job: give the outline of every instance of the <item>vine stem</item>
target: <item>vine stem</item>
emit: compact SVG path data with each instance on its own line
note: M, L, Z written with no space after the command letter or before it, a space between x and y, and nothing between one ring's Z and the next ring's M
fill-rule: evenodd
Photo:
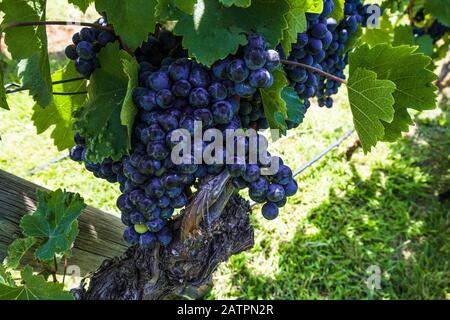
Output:
M54 25L67 26L82 26L89 27L97 29L104 31L109 31L113 32L115 30L111 27L103 26L92 23L83 22L67 21L33 21L29 22L14 22L5 24L3 29L5 30L11 28L19 27L40 26Z
M341 83L346 85L348 84L347 80L343 79L312 66L301 63L294 61L283 59L279 60L282 64L291 65L303 68L309 70L309 71L317 73L327 78Z
M52 85L56 85L61 84L78 81L85 80L87 80L83 77L76 77L78 78L74 78L62 80L52 82ZM11 90L6 91L6 94L10 94L28 90L30 89L23 87L19 87L19 88ZM10 86L11 85L6 85L5 89L6 88ZM13 86L17 86L16 84L12 84Z

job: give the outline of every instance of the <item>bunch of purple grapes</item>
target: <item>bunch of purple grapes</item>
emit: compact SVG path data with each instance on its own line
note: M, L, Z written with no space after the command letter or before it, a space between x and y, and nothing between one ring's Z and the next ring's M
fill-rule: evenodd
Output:
M97 56L98 52L109 43L116 42L116 37L114 33L107 31L102 31L98 29L85 27L80 30L80 32L74 34L72 38L73 43L65 48L65 53L68 58L75 61L75 68L83 77L89 78L96 68L100 66ZM108 24L105 18L101 18L95 23L101 26L106 27Z
M288 58L290 60L314 67L341 78L345 79L344 70L348 62L346 51L346 44L351 36L358 30L358 24L362 22L362 17L359 12L363 10L363 6L359 0L346 0L344 10L345 17L338 23L335 19L330 17L334 7L333 0L323 0L324 4L322 14L307 13L307 32L298 34L296 43L292 45L292 50ZM333 104L333 100L331 96L337 93L341 83L337 81L326 78L316 73L297 66L287 65L285 70L292 86L303 101L303 107L306 111L310 106L310 99L317 96L319 105L331 108ZM289 128L296 127L300 124L289 121L288 124Z
M201 121L203 132L210 128L217 128L224 134L229 129L253 128L260 129L268 127L258 89L270 87L273 83L272 70L279 65L280 61L277 51L268 50L264 39L257 35L250 35L248 45L241 48L236 54L219 61L210 69L187 58L187 52L182 48L180 38L165 30L161 30L158 35L150 35L148 40L136 52L136 58L140 64L139 83L133 94L134 101L139 110L135 120L131 154L114 163L108 159L99 164L91 164L86 161L84 142L78 137L76 146L72 149L71 156L74 161L83 161L88 169L97 176L120 184L121 195L117 202L126 228L124 235L127 242L147 247L157 243L168 245L172 238L169 221L177 210L186 207L192 194L191 188L206 176L215 176L227 170L232 177L233 185L238 189L248 188L252 200L263 204L262 213L268 219L274 219L289 196L295 194L297 187L290 169L282 163L277 173L272 176L261 175L261 168L269 165L260 161L255 164L248 163L249 140L245 142L246 156L243 164L225 164L226 150L222 149L221 161L208 164L194 161L195 152L199 150L201 155L210 144L205 142L191 145L190 163L174 164L171 157L172 150L177 144L171 139L177 129L184 129L193 136L196 121Z

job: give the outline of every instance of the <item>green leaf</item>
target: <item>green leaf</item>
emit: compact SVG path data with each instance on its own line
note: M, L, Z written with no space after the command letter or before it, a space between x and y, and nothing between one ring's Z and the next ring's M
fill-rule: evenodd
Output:
M425 0L425 2L424 7L426 11L439 20L439 22L448 27L450 27L450 6L448 0Z
M11 275L1 263L0 265L0 285L7 285L5 286L15 287L15 283Z
M330 16L331 17L333 18L339 23L344 16L344 8L345 0L335 0L333 1L334 5L334 8Z
M72 147L74 144L73 137L75 133L73 127L75 121L74 112L80 108L86 100L87 94L77 94L73 95L55 95L52 104L44 109L38 105L34 105L32 119L37 129L37 133L41 134L54 125L51 136L58 150L63 150ZM54 85L52 89L56 92L86 92L86 80L68 82ZM77 78L79 77L72 60L67 66L53 74L52 79L54 82Z
M134 89L138 86L139 82L139 76L138 78L139 70L139 65L135 59L131 60L133 61L123 60L124 71L127 75L129 79L128 83L126 96L125 96L120 116L122 125L127 126L128 130L128 134L131 138L132 133L134 120L136 115L137 115L138 111L133 101L133 93Z
M27 266L21 273L22 279L22 285L17 287L3 284L0 284L0 300L74 300L73 296L68 292L63 290L64 286L63 284L47 282L43 276L35 275L34 276L31 267Z
M174 3L178 9L179 8L182 11L190 15L194 14L193 13L195 3L196 5L197 0L174 0Z
M68 0L68 2L74 5L80 9L83 13L87 13L86 12L88 8L95 0Z
M268 121L269 125L271 129L278 129L284 132L287 130L286 120L288 117L288 112L286 102L282 96L283 89L288 86L288 81L283 70L277 69L273 71L274 83L270 88L260 90L264 108L265 115Z
M391 122L394 116L394 110L393 105L395 101L392 95L395 89L395 84L388 80L378 80L375 72L359 67L350 72L348 83L348 95L351 109L356 130L359 136L364 152L370 151L371 147L376 145L377 141L381 140L384 136L384 127L382 121Z
M53 259L56 254L64 254L69 253L72 245L78 233L78 218L81 214L82 210L86 207L82 198L77 194L65 192L61 190L57 190L53 192L48 192L38 191L38 206L35 212L22 218L20 226L24 235L37 238L41 243L36 250L35 256L38 260L47 261Z
M285 17L288 26L283 32L283 38L281 42L281 45L286 56L288 56L292 48L292 43L295 43L297 40L297 34L300 33L305 32L307 28L307 22L305 14L305 5L304 7L305 2L297 2L294 4L298 6L296 6L291 8L287 13Z
M251 4L251 0L218 0L226 7L230 7L234 5L234 6L246 8L250 6Z
M47 43L45 26L34 26L24 27L4 28L8 24L17 22L40 21L45 21L46 0L3 0L0 4L0 9L4 14L2 25L3 26L5 35L5 42L14 60L27 59L46 48Z
M402 132L407 131L410 124L412 124L412 120L406 109L411 108L420 111L434 109L436 106L437 89L432 83L438 78L429 68L431 62L430 58L420 53L416 53L416 47L406 46L401 46L393 47L387 44L382 44L370 49L367 45L362 46L349 56L350 71L360 68L365 68L374 72L377 74L378 79L389 80L393 82L396 86L393 96L395 100L394 108L395 114L393 121L388 121L383 119L382 123L385 128L385 135L382 140L389 141L393 141L400 137Z
M22 85L30 90L30 93L37 102L39 104L44 107L50 104L52 100L52 94L50 68L48 53L46 27L42 26L4 28L8 24L16 22L37 21L45 21L46 0L3 0L0 4L0 9L4 14L4 18L2 23L5 35L5 42L13 58L17 60L22 60L19 66L19 74L21 77Z
M132 49L135 49L148 39L148 34L154 32L157 21L155 17L155 8L157 4L157 0L96 0L96 9L100 12L106 12L108 18L108 22L112 24L117 35L119 35L125 44Z
M9 245L8 250L8 254L4 263L7 268L15 269L19 266L20 262L23 257L31 248L36 242L36 239L33 237L28 237L24 238L19 238L14 240L13 243Z
M222 59L238 50L239 46L248 43L244 33L256 32L264 36L271 46L274 47L279 43L283 36L283 32L287 27L287 23L285 17L290 8L286 0L263 0L253 1L251 6L247 8L241 8L233 6L229 8L225 8L217 1L207 1L203 0L196 3L193 15L182 14L182 15L174 30L175 34L183 36L183 47L187 48L191 57L194 57L199 62L208 66L212 65L216 61Z
M413 30L412 26L408 25L399 25L394 30L394 36L392 46L409 45L413 46L415 45L419 47L417 51L426 54L424 55L432 56L433 52L433 42L432 38L428 35L418 37L414 37Z
M306 110L294 88L288 86L283 89L282 94L282 98L285 102L287 107L287 118L291 121L297 124L302 123L305 117Z
M125 124L121 120L122 108L125 102L128 107L127 96L129 79L123 68L123 60L129 60L132 58L124 51L119 49L119 43L108 44L100 53L98 57L102 68L97 69L91 76L88 88L88 101L76 114L77 122L76 120L75 127L86 140L87 144L87 149L86 156L89 161L98 163L109 157L117 160L127 153L131 146L131 137L128 132L128 128L134 125L130 122Z
M2 108L8 110L9 110L9 107L7 101L6 95L6 91L4 85L4 77L2 69L0 65L0 108ZM1 29L0 31L1 33Z

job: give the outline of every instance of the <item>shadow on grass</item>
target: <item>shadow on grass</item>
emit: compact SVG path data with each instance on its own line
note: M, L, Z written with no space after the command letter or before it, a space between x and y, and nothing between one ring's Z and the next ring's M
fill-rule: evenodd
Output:
M432 120L420 120L414 135L390 146L391 154L385 164L379 164L372 168L371 176L363 180L353 165L351 181L344 189L332 190L327 201L309 212L308 218L299 225L292 241L281 245L278 252L279 258L278 273L273 275L254 275L245 262L245 255L238 255L231 259L230 268L234 275L232 279L234 297L248 299L445 299L448 294L450 269L449 212L450 204L448 200L440 201L438 195L450 189L449 167L450 131L448 118L442 117ZM367 288L366 282L370 274L366 271L372 265L381 269L381 289L372 291Z

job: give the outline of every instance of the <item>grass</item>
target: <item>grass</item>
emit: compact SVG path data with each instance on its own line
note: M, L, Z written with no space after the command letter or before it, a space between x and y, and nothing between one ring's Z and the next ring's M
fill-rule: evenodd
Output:
M417 128L397 143L389 144L381 143L370 153L365 156L359 148L348 162L345 156L347 142L296 178L301 191L289 201L276 221L264 221L257 206L252 216L255 233L255 246L250 251L234 256L215 273L213 286L207 298L214 299L450 299L450 276L449 201L439 201L438 195L450 189L450 120L447 106L442 106L442 110L426 113L417 117ZM80 193L89 205L117 214L115 200L119 193L117 187L96 179L79 165L66 159L51 165L33 175L29 174L33 169L61 155L52 144L49 131L38 136L31 120L33 102L24 92L7 97L12 111L0 111L0 168L51 189L61 188ZM311 107L304 124L277 143L272 143L270 152L280 155L294 170L353 127L344 88L332 110ZM366 284L369 266L378 266L381 271L381 289L369 290ZM55 54L52 64L53 71L63 64L59 54ZM61 10L52 9L52 17L58 17Z

